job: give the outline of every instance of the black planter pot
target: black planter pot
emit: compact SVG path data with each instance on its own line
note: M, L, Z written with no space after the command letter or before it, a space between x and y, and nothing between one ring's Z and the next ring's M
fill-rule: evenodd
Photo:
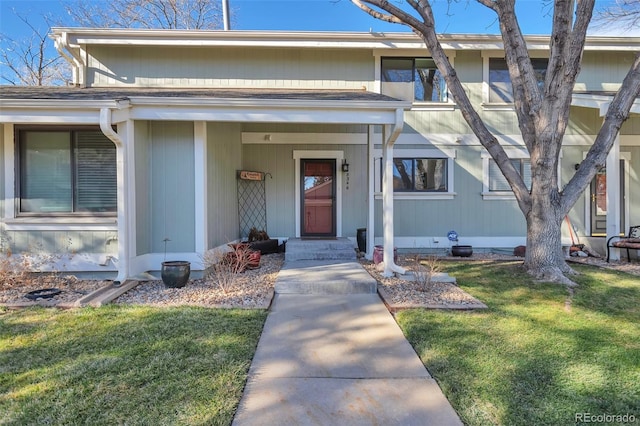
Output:
M248 243L251 249L262 252L260 254L268 254L277 253L279 249L278 240L276 239L268 239L270 240L259 241L255 241Z
M190 273L190 262L186 261L166 261L162 263L161 277L166 287L173 288L181 288L185 286L189 279Z
M473 250L471 245L453 245L451 248L452 256L463 257L469 257L473 254Z
M363 253L367 252L366 251L367 235L366 228L358 228L357 231L357 240L358 250Z

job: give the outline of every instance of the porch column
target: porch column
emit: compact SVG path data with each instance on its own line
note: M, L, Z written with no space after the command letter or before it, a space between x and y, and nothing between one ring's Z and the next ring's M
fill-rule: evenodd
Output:
M385 125L383 129L383 183L382 187L383 195L383 229L384 251L384 269L383 276L388 277L393 276L394 273L405 274L405 269L395 264L394 259L394 214L393 210L394 206L393 175L393 146L402 130L404 121L402 109L396 110L396 122L394 126Z
M204 255L208 248L208 213L207 208L208 204L207 175L207 123L203 121L196 121L194 124L194 167L195 179L194 183L195 199L195 251L200 255Z
M621 190L620 185L620 138L618 134L615 139L612 147L607 157L606 162L607 213L606 220L606 236L607 240L612 237L620 235L620 222L621 218L620 205ZM610 259L616 260L620 260L620 253L618 248L611 248Z
M132 120L128 120L117 124L117 132L112 129L112 109L103 107L100 111L100 127L102 132L115 144L116 148L117 192L117 210L118 258L117 262L118 270L117 281L123 282L130 277L130 258L135 252L135 235L131 230L135 231L135 227L132 223L132 219L135 218L135 210L131 209L131 203L135 196L135 182L131 181L133 175L133 146L128 140L133 134Z
M375 200L374 196L375 190L375 168L373 152L374 150L374 138L375 134L373 125L368 125L368 141L367 150L368 178L367 182L368 188L368 196L367 200L368 206L367 227L366 236L367 234L366 245L366 259L372 260L375 242Z

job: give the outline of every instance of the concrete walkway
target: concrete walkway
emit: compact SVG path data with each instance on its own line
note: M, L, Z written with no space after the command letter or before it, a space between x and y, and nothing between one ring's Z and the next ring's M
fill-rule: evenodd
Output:
M434 380L430 376L377 294L277 294L268 317L250 369L248 381L233 424L237 426L250 425L461 425L462 423ZM310 274L293 273L288 264L288 280L292 274L302 281L316 281ZM358 264L352 262L353 268L363 268Z

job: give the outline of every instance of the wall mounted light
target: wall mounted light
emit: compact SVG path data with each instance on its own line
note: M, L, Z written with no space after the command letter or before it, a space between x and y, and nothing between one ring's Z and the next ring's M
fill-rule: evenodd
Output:
M577 163L574 165L574 169L577 171L579 169L580 165L581 164Z
M342 164L342 172L349 172L349 165L345 159Z

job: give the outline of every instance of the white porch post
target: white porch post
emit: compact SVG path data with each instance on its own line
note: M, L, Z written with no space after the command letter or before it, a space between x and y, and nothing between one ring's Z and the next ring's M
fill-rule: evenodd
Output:
M606 220L607 240L612 237L620 235L620 222L621 218L620 205L621 190L620 185L620 139L618 134L615 139L612 147L606 159L606 177L607 199L607 215ZM611 248L610 259L616 260L620 260L620 253L618 248Z
M195 196L195 250L199 255L203 255L208 249L208 215L207 208L208 204L207 179L207 123L203 121L196 121L194 124L194 166L195 182L194 186Z
M375 242L375 200L374 196L375 188L375 168L373 152L374 152L374 138L375 134L373 125L368 125L368 132L367 159L368 169L368 199L367 197L368 207L367 228L366 233L367 237L366 250L366 259L372 260Z
M394 205L393 196L393 146L402 130L404 121L402 109L396 110L396 122L394 126L385 125L383 129L383 183L382 187L383 195L383 229L384 251L384 269L383 276L388 277L393 276L394 273L405 274L405 269L395 264L394 259L394 220L393 209Z
M127 123L118 125L118 133L112 129L112 112L110 108L102 108L100 111L100 127L102 131L116 146L117 193L117 223L118 245L118 275L116 280L122 282L129 278L130 274L130 261L132 245L132 239L135 240L135 236L131 232L131 222L135 215L135 210L131 210L131 196L130 190L133 190L133 186L130 181L131 174L129 169L133 168L129 161L129 157L133 151L133 147L130 147L127 138L133 134L132 125Z

